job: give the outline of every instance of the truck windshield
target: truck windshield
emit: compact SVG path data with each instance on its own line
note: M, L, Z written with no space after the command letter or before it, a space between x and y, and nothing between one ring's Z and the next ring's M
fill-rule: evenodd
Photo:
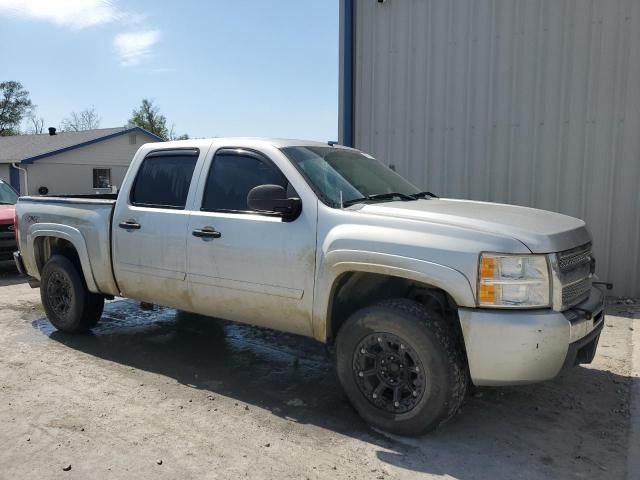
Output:
M3 182L0 182L0 204L17 204L18 195L11 187Z
M340 208L361 202L375 202L399 200L417 200L421 190L374 158L361 152L331 147L296 146L282 148L282 150L303 175L323 202L334 208Z

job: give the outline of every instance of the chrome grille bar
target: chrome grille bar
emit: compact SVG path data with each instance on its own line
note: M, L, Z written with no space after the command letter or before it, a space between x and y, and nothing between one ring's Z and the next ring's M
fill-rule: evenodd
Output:
M558 253L558 264L560 271L564 272L567 271L572 270L582 265L591 263L592 246L590 243L580 247L562 252Z
M554 309L559 310L565 310L578 304L587 299L590 295L592 284L592 244L589 243L578 247L557 253L555 256L555 261L551 261L554 272L554 294Z

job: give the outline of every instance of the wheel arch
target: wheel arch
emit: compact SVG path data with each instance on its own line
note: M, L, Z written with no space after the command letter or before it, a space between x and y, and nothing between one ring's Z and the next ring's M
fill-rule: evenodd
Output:
M327 312L327 342L332 343L341 326L351 314L360 309L383 301L395 298L404 298L415 301L428 307L436 309L446 318L455 319L456 331L460 326L457 314L458 305L453 297L445 290L434 285L399 276L361 271L349 271L340 275L334 283Z
M456 320L458 307L475 306L475 298L468 279L460 272L445 266L419 260L382 254L372 254L368 253L366 261L337 261L326 267L321 269L317 291L314 313L314 335L318 340L331 343L342 322L355 310L379 301L397 297L412 298L422 303L437 302L433 305L445 305L448 314L455 312ZM354 257L354 251L334 256ZM459 319L455 328L460 329Z
M40 278L44 265L52 255L59 254L65 255L73 261L80 269L90 292L99 293L93 274L86 245L81 233L76 229L70 226L56 225L54 229L43 226L30 229L27 243L33 250L28 257L36 264L32 265Z

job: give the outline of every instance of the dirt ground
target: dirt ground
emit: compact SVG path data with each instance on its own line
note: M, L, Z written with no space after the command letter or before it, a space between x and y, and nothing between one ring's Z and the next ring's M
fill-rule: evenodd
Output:
M342 393L324 347L306 339L196 316L181 315L169 309L141 312L133 301L119 300L108 303L102 323L91 335L71 336L53 331L39 304L39 294L14 273L10 264L0 264L0 479L170 478L335 479L400 479L433 478L482 479L640 479L640 304L623 302L612 303L594 364L578 367L554 381L530 386L479 389L469 397L454 420L430 435L413 439L391 437L368 428L353 411Z

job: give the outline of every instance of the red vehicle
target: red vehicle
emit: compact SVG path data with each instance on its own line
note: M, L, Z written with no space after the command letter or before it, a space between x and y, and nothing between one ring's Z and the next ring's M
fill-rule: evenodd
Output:
M15 234L15 205L18 199L18 193L8 184L0 179L0 261L7 261L13 259L12 253L17 250Z

